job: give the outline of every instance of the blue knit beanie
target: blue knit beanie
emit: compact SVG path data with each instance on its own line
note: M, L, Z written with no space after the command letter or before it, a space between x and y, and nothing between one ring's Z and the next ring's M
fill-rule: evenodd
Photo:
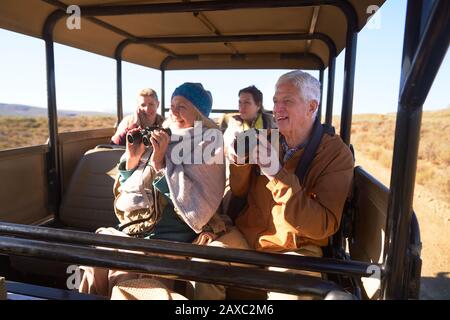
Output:
M204 89L201 83L194 83L186 82L175 89L172 95L172 99L175 96L181 96L185 98L191 102L204 116L208 117L210 113L212 106L212 96L210 92Z

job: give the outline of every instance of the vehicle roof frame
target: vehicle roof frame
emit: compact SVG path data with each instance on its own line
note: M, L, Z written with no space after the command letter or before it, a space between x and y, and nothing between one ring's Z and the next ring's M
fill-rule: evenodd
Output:
M91 15L99 13L104 14L103 9L108 10L117 14L122 14L126 13L135 14L146 12L160 13L163 12L184 12L189 11L196 12L242 8L254 8L273 7L292 6L296 7L301 6L326 5L330 5L338 7L344 14L347 20L347 30L356 29L358 18L351 4L346 1L337 1L333 0L319 1L313 1L309 0L300 2L296 1L242 1L238 3L231 1L223 1L219 3L216 1L202 2L192 6L192 3L182 3L162 4L134 5L131 10L124 10L123 6L110 6L105 9L105 5L100 7L90 6L82 7L83 13L87 11L87 15ZM331 125L332 119L332 112L334 89L335 55L329 54L329 77L328 84L326 122ZM123 118L122 103L122 90L121 77L121 66L117 65L117 71L118 75L117 80L117 111L119 121ZM162 102L161 106L163 115L166 110L165 105L165 83L162 81ZM346 101L345 105L348 105L348 101L352 99L353 94L350 92L343 95ZM345 80L344 92L351 91L352 84ZM164 70L161 66L162 79L165 80ZM46 2L54 4L55 2L61 5L58 1L51 0ZM344 128L350 125L348 121L343 123ZM102 26L109 27L106 23L102 22ZM350 75L351 70L347 70L346 75ZM350 114L350 123L351 121L351 113L349 113L347 108L346 114ZM122 62L118 60L116 54L117 64ZM120 49L120 43L116 51ZM329 48L331 44L327 44ZM351 95L351 99L347 98ZM118 28L114 28L113 31Z
M130 44L143 43L152 45L156 44L179 43L203 43L226 42L254 41L287 40L312 40L316 39L321 41L326 44L329 52L329 63L330 67L334 64L334 60L337 54L336 46L332 39L325 34L321 33L298 33L296 34L277 34L255 35L215 36L200 36L178 37L158 37L148 38L126 39L121 42L116 48L115 55L117 66L117 72L121 77L117 76L117 90L118 94L117 101L117 108L118 122L122 119L123 115L122 104L122 95L121 70L122 54L125 48ZM160 69L163 74L166 70L166 65L174 59L198 59L198 55L193 55L187 56L178 55L174 56L169 56L160 64ZM168 109L165 108L165 82L162 80L161 87L162 95L161 108L163 117ZM324 62L317 56L310 53L309 55L323 65L320 69L321 79L321 85L323 81ZM228 110L224 110L214 109L213 112L231 112ZM318 115L321 115L322 98L321 98ZM327 106L331 107L333 101L331 97ZM289 54L281 54L282 57L289 58ZM239 55L234 55L235 58L239 58ZM321 90L324 88L322 84ZM329 85L334 85L334 83Z

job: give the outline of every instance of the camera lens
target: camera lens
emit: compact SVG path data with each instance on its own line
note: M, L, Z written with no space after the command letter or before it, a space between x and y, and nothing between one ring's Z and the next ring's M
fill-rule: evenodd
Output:
M169 128L165 128L163 129L170 137L172 134L171 129Z

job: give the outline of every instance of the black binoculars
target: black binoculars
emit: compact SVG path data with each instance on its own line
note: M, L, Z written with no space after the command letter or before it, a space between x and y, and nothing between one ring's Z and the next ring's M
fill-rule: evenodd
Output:
M149 146L151 144L150 142L150 138L152 131L156 130L160 130L165 132L170 136L171 136L171 132L170 128L163 128L155 126L149 126L142 129L140 130L132 133L128 133L127 135L127 139L128 143L132 144L136 142L138 143L142 142L145 146Z

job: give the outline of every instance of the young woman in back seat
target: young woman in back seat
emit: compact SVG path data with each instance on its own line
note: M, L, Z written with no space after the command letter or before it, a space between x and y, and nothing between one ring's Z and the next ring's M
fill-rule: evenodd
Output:
M227 141L233 141L237 132L241 132L252 128L261 129L268 129L277 128L272 114L266 112L263 106L263 95L261 91L253 85L248 87L247 87L240 90L238 95L239 99L239 114L228 116L226 114L220 122L220 126L224 132L225 145L227 146Z
M221 136L214 139L204 138L209 134L222 134L215 123L208 117L212 107L212 98L210 92L205 90L200 83L185 83L174 90L172 97L170 118L162 126L169 129L152 131L149 136L150 144L149 148L139 141L130 144L127 140L126 151L119 164L119 175L114 188L115 198L114 205L117 217L121 223L120 231L101 228L96 232L126 236L136 236L145 238L204 244L213 240L216 234L225 232L225 223L215 214L221 202L225 185L225 170L222 150L223 146ZM144 276L141 275L97 268L83 267L85 271L80 288L81 292L110 295L114 286L119 282ZM214 156L208 157L204 155L205 149L215 151ZM130 130L129 135L138 132L138 128Z
M240 90L238 95L239 99L239 114L228 116L230 115L225 115L220 122L221 131L225 130L224 135L224 141L225 153L231 153L235 154L235 149L231 146L235 139L237 133L254 128L257 129L271 129L276 128L276 124L273 115L265 111L263 104L263 94L258 88L253 85ZM240 199L237 197L233 196L230 190L228 178L229 176L229 165L227 164L226 178L227 177L226 189L222 205L222 212L227 213L233 220L239 214L246 202L245 199Z

